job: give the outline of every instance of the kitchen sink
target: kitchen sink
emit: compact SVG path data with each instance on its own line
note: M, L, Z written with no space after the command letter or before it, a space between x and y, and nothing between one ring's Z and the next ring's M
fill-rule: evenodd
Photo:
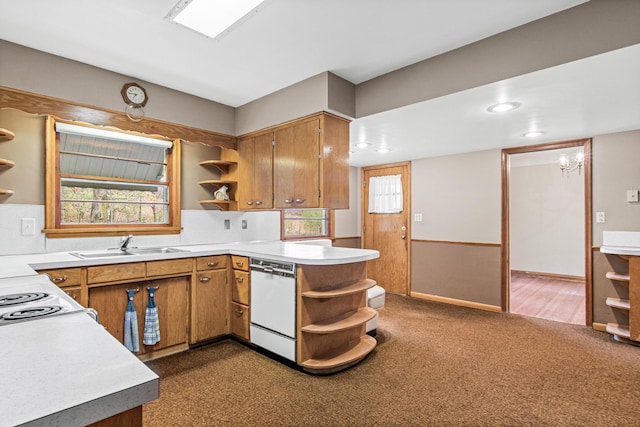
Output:
M70 252L70 254L82 259L103 258L107 258L128 256L148 254L160 254L184 252L189 252L187 250L171 247L147 247L145 248L129 248L124 251L116 249L103 251Z

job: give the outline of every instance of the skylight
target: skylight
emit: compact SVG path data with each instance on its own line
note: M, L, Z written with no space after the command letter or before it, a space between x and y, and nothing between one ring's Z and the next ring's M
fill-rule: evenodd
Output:
M180 0L169 13L165 18L212 38L217 38L226 32L230 31L232 26L258 12L258 6L264 2L264 0Z

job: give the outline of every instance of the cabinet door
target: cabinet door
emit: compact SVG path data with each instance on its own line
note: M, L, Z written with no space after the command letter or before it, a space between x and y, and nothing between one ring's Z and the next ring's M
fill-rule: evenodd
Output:
M240 188L238 197L239 209L243 210L256 209L273 209L273 135L271 132L266 134L261 135L238 142L239 170L239 184Z
M280 209L309 208L319 207L319 120L310 120L281 129L276 131L275 136L274 159L274 179L275 207Z
M236 336L246 341L250 341L250 330L249 326L250 320L250 308L247 306L233 302L232 301L231 329L231 333Z
M142 284L133 284L111 285L89 288L89 307L95 309L98 313L98 319L101 325L112 335L122 343L124 342L124 324L125 314L128 303L127 289L139 289L140 291L135 293L134 302L138 320L139 344L142 352L142 334L144 322L143 314L144 296L142 292L143 288Z
M140 291L144 294L143 317L148 303L148 292L147 287L153 286L157 288L154 295L154 300L158 310L158 314L160 333L160 340L157 344L150 346L140 344L144 351L153 351L173 346L179 344L187 343L188 307L188 293L189 277L178 277L149 281L142 284ZM144 317L138 318L142 326L144 326ZM143 328L140 328L140 334L141 342L143 335Z
M191 331L191 342L193 343L224 335L228 333L229 302L229 294L227 280L227 270L225 269L197 272L194 283L192 324Z

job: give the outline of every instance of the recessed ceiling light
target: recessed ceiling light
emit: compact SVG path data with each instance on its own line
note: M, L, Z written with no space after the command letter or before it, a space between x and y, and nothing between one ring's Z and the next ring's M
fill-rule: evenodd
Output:
M386 153L390 151L390 149L385 147L381 148L380 148L376 151L379 153Z
M361 149L365 148L369 146L369 144L365 142L361 142L357 144L356 143L356 147Z
M251 12L259 12L258 7L265 0L180 0L164 18L177 23L211 38L215 38L227 31L238 22L250 16Z
M534 138L540 136L544 134L544 132L540 131L531 131L524 134L522 135L529 138Z
M521 104L516 102L503 102L505 103L500 103L492 105L486 109L489 112L505 112L510 111L516 109L521 106Z

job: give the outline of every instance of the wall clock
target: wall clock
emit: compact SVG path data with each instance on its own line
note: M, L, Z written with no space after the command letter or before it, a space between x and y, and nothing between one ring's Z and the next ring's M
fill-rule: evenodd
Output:
M122 87L121 94L123 99L128 105L132 105L140 107L145 106L148 100L148 97L146 91L143 87L136 83L127 83Z

